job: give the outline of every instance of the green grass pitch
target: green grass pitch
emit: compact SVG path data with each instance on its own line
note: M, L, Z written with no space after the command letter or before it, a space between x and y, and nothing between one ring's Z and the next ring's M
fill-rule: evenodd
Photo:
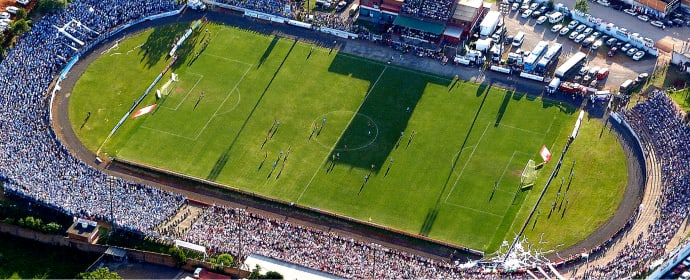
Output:
M117 157L167 169L283 200L348 216L480 250L495 251L503 241L512 239L539 191L518 191L520 174L530 158L540 163L538 151L545 143L557 156L573 126L576 116L574 109L503 89L440 77L340 53L299 41L254 33L216 24L205 25L209 32L195 32L179 52L180 58L170 71L178 75L178 82L171 81L169 71L139 107L158 103L154 112L126 122L112 138L103 144L111 129L168 63L169 43L186 28L186 23L153 28L122 41L94 62L76 84L70 100L70 118L77 135L87 147ZM593 153L585 149L571 153L573 157L583 159L575 182L591 182L581 184L563 221L539 220L542 231L554 230L551 245L573 244L592 232L610 216L621 199L625 184L625 159L613 136L607 133L597 138L602 123L591 121L583 131L602 151L603 159L589 161ZM608 207L576 207L578 201L610 203ZM552 166L547 165L534 188L540 190ZM568 217L593 217L586 222L567 221ZM578 233L559 236L566 226ZM606 176L585 172L591 168L605 172ZM157 89L164 93L160 101L154 96Z

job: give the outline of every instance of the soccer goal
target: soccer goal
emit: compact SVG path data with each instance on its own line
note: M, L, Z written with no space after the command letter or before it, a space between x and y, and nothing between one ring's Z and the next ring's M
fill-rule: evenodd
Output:
M536 181L537 173L536 166L534 160L530 159L523 170L522 174L521 175L521 180L520 184L522 189L528 188L534 185L535 181Z

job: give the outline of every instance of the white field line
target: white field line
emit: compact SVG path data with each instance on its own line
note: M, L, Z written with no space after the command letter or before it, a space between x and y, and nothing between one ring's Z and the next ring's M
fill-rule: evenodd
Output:
M462 176L466 168L470 163L474 153L481 143L488 129L492 122L488 122L486 127L473 149L464 165L460 173L456 178L450 191L446 197L444 203L458 207L473 210L478 212L490 214L494 215L498 217L502 217L502 215L491 213L481 210L465 206L450 202L448 202L449 196L453 193L456 186L459 180Z
M202 128L197 134L195 138L195 142L198 138L203 132L207 127L210 122L217 116L218 112L223 106L224 104L232 94L238 87L240 83L241 83L252 68L253 65L249 64L249 66L245 72L240 79L236 82L235 86L231 89L224 99L216 109L213 114Z
M298 197L295 203L299 202L307 190L314 179L320 171L322 166L324 166L330 156L328 152L313 175ZM372 85L368 92L367 92L359 106L354 112L359 112L361 108L370 94L374 89L385 72L388 66L384 66L384 68L375 81ZM355 113L337 139L341 139L343 135L351 124L354 119L358 114ZM334 150L337 144L337 140L333 145L329 151Z

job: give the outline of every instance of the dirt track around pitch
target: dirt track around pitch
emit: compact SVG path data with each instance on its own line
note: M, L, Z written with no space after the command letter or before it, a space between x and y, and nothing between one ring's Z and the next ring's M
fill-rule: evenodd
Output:
M543 84L521 79L508 79L503 75L460 66L442 65L435 60L408 55L397 57L400 53L383 45L357 40L345 40L316 32L280 24L259 22L226 12L210 12L202 14L193 12L188 12L179 16L146 22L132 27L96 46L79 61L61 84L62 90L57 92L52 106L53 110L52 126L57 136L72 154L93 167L106 173L141 183L180 193L192 199L212 204L242 208L275 218L281 219L327 231L332 231L368 242L375 242L424 256L447 260L454 249L403 238L392 233L361 226L356 223L350 224L320 219L311 215L306 215L283 208L212 191L198 183L170 178L155 172L139 171L111 166L96 161L95 154L84 147L72 130L68 115L69 95L76 82L90 64L116 40L122 39L152 27L179 22L186 22L206 16L209 20L265 34L269 34L311 42L321 46L337 48L343 52L365 57L444 76L451 77L458 75L460 79L486 83L534 95L542 95ZM577 244L548 256L551 260L576 254L583 249L589 249L606 241L627 222L638 206L644 192L644 156L632 136L618 125L608 122L607 126L612 128L611 132L616 133L626 155L628 163L628 185L621 204L614 216L592 234ZM592 108L587 107L590 116L599 117L603 121L605 117L603 105ZM575 102L569 98L550 98L579 107L582 100Z

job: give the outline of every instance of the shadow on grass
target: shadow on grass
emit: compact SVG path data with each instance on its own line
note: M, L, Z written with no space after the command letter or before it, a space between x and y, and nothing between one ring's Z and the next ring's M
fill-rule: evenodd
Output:
M516 92L512 91L506 90L501 106L499 109L494 126L497 127L499 126L505 112L513 94Z
M261 57L258 64L257 65L257 69L260 68L265 61L270 55L272 51L276 45L279 40L279 38L278 36L274 36L271 42Z
M477 96L481 96L483 94L484 96L478 108L461 146L458 150L459 151L456 155L447 176L442 189L439 193L437 200L433 208L430 209L420 230L420 235L427 236L431 230L435 221L442 197L449 185L450 180L455 171L457 164L463 153L464 149L471 134L478 118L482 110L492 85L487 85L483 84L477 88Z
M206 179L211 181L215 181L222 170L225 166L228 160L231 151L238 138L242 133L250 119L252 118L254 113L266 94L272 83L282 68L285 62L290 55L297 43L297 40L294 40L292 45L275 71L269 82L267 84L254 106L245 119L242 125L229 144L226 150L220 155Z
M148 68L150 68L158 63L162 59L170 59L167 57L173 42L182 35L187 26L186 24L179 23L181 24L162 25L154 28L153 32L148 37L139 50L140 54L143 51L143 55L140 61Z
M409 70L380 64L362 63L362 59L344 54L338 53L329 67L329 71L359 79L369 81L368 93L352 121L341 136L332 152L341 154L340 163L348 164L353 168L365 168L377 173L381 170L385 171L386 160L391 152L395 149L405 149L414 145L415 128L408 127L408 122L424 92L429 84L437 84L447 87L452 83L450 79L429 75L412 74Z

